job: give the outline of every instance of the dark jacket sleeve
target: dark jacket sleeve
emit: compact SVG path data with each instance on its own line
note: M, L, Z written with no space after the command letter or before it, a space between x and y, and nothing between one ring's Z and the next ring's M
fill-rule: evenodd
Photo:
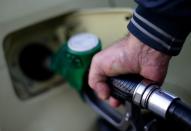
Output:
M165 53L169 55L178 55L187 36L191 30L191 1L189 0L137 0L138 6L134 12L133 16L128 26L129 31L144 43L153 48L161 52Z

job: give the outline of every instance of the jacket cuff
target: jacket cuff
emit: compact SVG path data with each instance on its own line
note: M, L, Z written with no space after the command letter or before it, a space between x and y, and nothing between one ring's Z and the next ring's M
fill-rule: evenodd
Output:
M139 6L134 12L133 17L132 17L130 22L128 25L128 30L141 41L145 44L159 51L169 55L174 55L172 56L178 55L186 38L189 33L189 29L185 28L182 28L188 23L183 23L183 21L179 20L176 18L172 16L165 16L147 9L143 7Z

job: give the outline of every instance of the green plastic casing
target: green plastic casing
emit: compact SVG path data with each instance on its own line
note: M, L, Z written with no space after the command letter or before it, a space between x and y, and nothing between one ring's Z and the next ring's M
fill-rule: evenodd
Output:
M68 47L68 43L63 44L55 54L52 58L50 67L52 71L62 76L64 80L65 80L75 89L81 94L84 85L87 85L87 75L92 59L95 54L101 50L101 42L99 39L99 42L96 47L87 51L81 52L79 52L72 50Z

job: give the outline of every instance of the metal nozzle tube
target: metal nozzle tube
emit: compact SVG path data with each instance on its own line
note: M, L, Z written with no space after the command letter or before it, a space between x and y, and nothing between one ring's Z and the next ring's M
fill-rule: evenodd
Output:
M161 89L160 88L156 83L155 85L152 81L141 79L143 78L133 76L129 75L131 76L121 77L115 77L110 79L111 91L113 96L120 100L124 100L123 101L127 100L143 108L147 109L164 118L166 117L166 114L171 104L177 97Z

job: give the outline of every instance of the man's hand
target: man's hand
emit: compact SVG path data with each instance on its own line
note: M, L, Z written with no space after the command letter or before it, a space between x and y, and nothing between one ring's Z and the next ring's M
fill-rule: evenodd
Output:
M131 73L140 75L147 79L158 82L158 83L162 83L166 75L169 61L171 57L167 55L157 51L144 44L136 38L136 37L129 33L129 35L123 38L117 42L112 46L100 52L94 56L92 62L89 74L89 84L92 89L95 90L99 97L104 100L109 98L109 102L111 106L116 107L120 106L120 102L114 98L110 96L110 91L108 86L106 82L107 77L111 76L115 76L125 74Z

